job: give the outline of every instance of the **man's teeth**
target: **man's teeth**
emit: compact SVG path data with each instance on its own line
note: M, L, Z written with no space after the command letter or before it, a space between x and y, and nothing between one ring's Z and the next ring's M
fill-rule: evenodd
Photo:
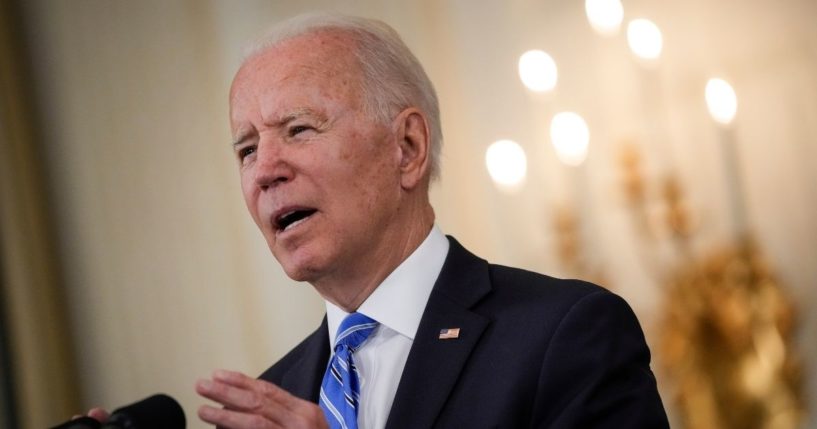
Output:
M316 210L312 209L305 210L295 210L287 213L279 218L278 222L278 227L280 231L284 231L308 218L315 213Z
M300 219L290 224L283 228L284 231L292 227L301 223L307 219L308 217L307 215L307 217Z

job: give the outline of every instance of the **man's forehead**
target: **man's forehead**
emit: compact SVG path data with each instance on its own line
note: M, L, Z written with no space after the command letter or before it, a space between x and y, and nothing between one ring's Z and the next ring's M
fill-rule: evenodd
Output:
M276 66L281 68L294 67L313 68L319 70L339 66L348 67L357 62L354 54L357 43L350 33L337 30L321 30L289 38L262 49L249 57L239 71L247 69L256 69L260 67Z
M263 87L270 89L286 85L292 81L315 77L331 78L333 82L348 82L350 75L359 76L360 65L354 53L354 41L349 34L336 31L320 31L291 38L258 52L247 59L236 74L231 87L230 96L231 104L235 97L244 91L256 92Z
M248 127L248 121L258 126L260 122L270 126L284 123L296 116L311 115L325 119L328 107L341 105L355 109L360 107L361 69L352 49L340 49L339 44L348 47L348 41L340 34L320 32L292 38L258 53L247 60L236 75L230 91L230 118L234 136L243 134L242 127Z

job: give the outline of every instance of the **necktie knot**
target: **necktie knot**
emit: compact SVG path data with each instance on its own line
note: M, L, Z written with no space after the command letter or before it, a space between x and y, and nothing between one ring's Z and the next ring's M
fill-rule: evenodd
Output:
M355 312L348 315L342 322L339 327L335 341L335 350L337 351L339 347L346 347L353 352L359 348L366 340L376 327L378 323L372 319L360 313Z

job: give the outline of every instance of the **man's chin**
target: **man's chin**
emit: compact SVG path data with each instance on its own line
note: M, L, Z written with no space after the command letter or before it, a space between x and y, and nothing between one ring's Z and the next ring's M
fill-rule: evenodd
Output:
M310 282L311 277L307 275L303 271L297 270L285 270L285 272L289 278L295 281L300 282Z
M314 264L307 263L306 261L300 261L284 260L277 258L287 276L294 281L313 283L319 276L319 270L315 268Z
M307 282L313 285L328 273L333 259L331 254L327 253L328 249L321 246L321 243L310 242L308 246L305 243L292 250L282 249L281 246L273 248L273 255L289 278L295 281L302 282Z

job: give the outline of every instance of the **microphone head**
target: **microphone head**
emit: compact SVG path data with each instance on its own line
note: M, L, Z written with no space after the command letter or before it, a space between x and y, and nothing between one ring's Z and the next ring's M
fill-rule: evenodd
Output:
M176 400L165 394L157 394L118 409L113 412L110 418L102 428L131 429L184 429L186 425L184 411Z

